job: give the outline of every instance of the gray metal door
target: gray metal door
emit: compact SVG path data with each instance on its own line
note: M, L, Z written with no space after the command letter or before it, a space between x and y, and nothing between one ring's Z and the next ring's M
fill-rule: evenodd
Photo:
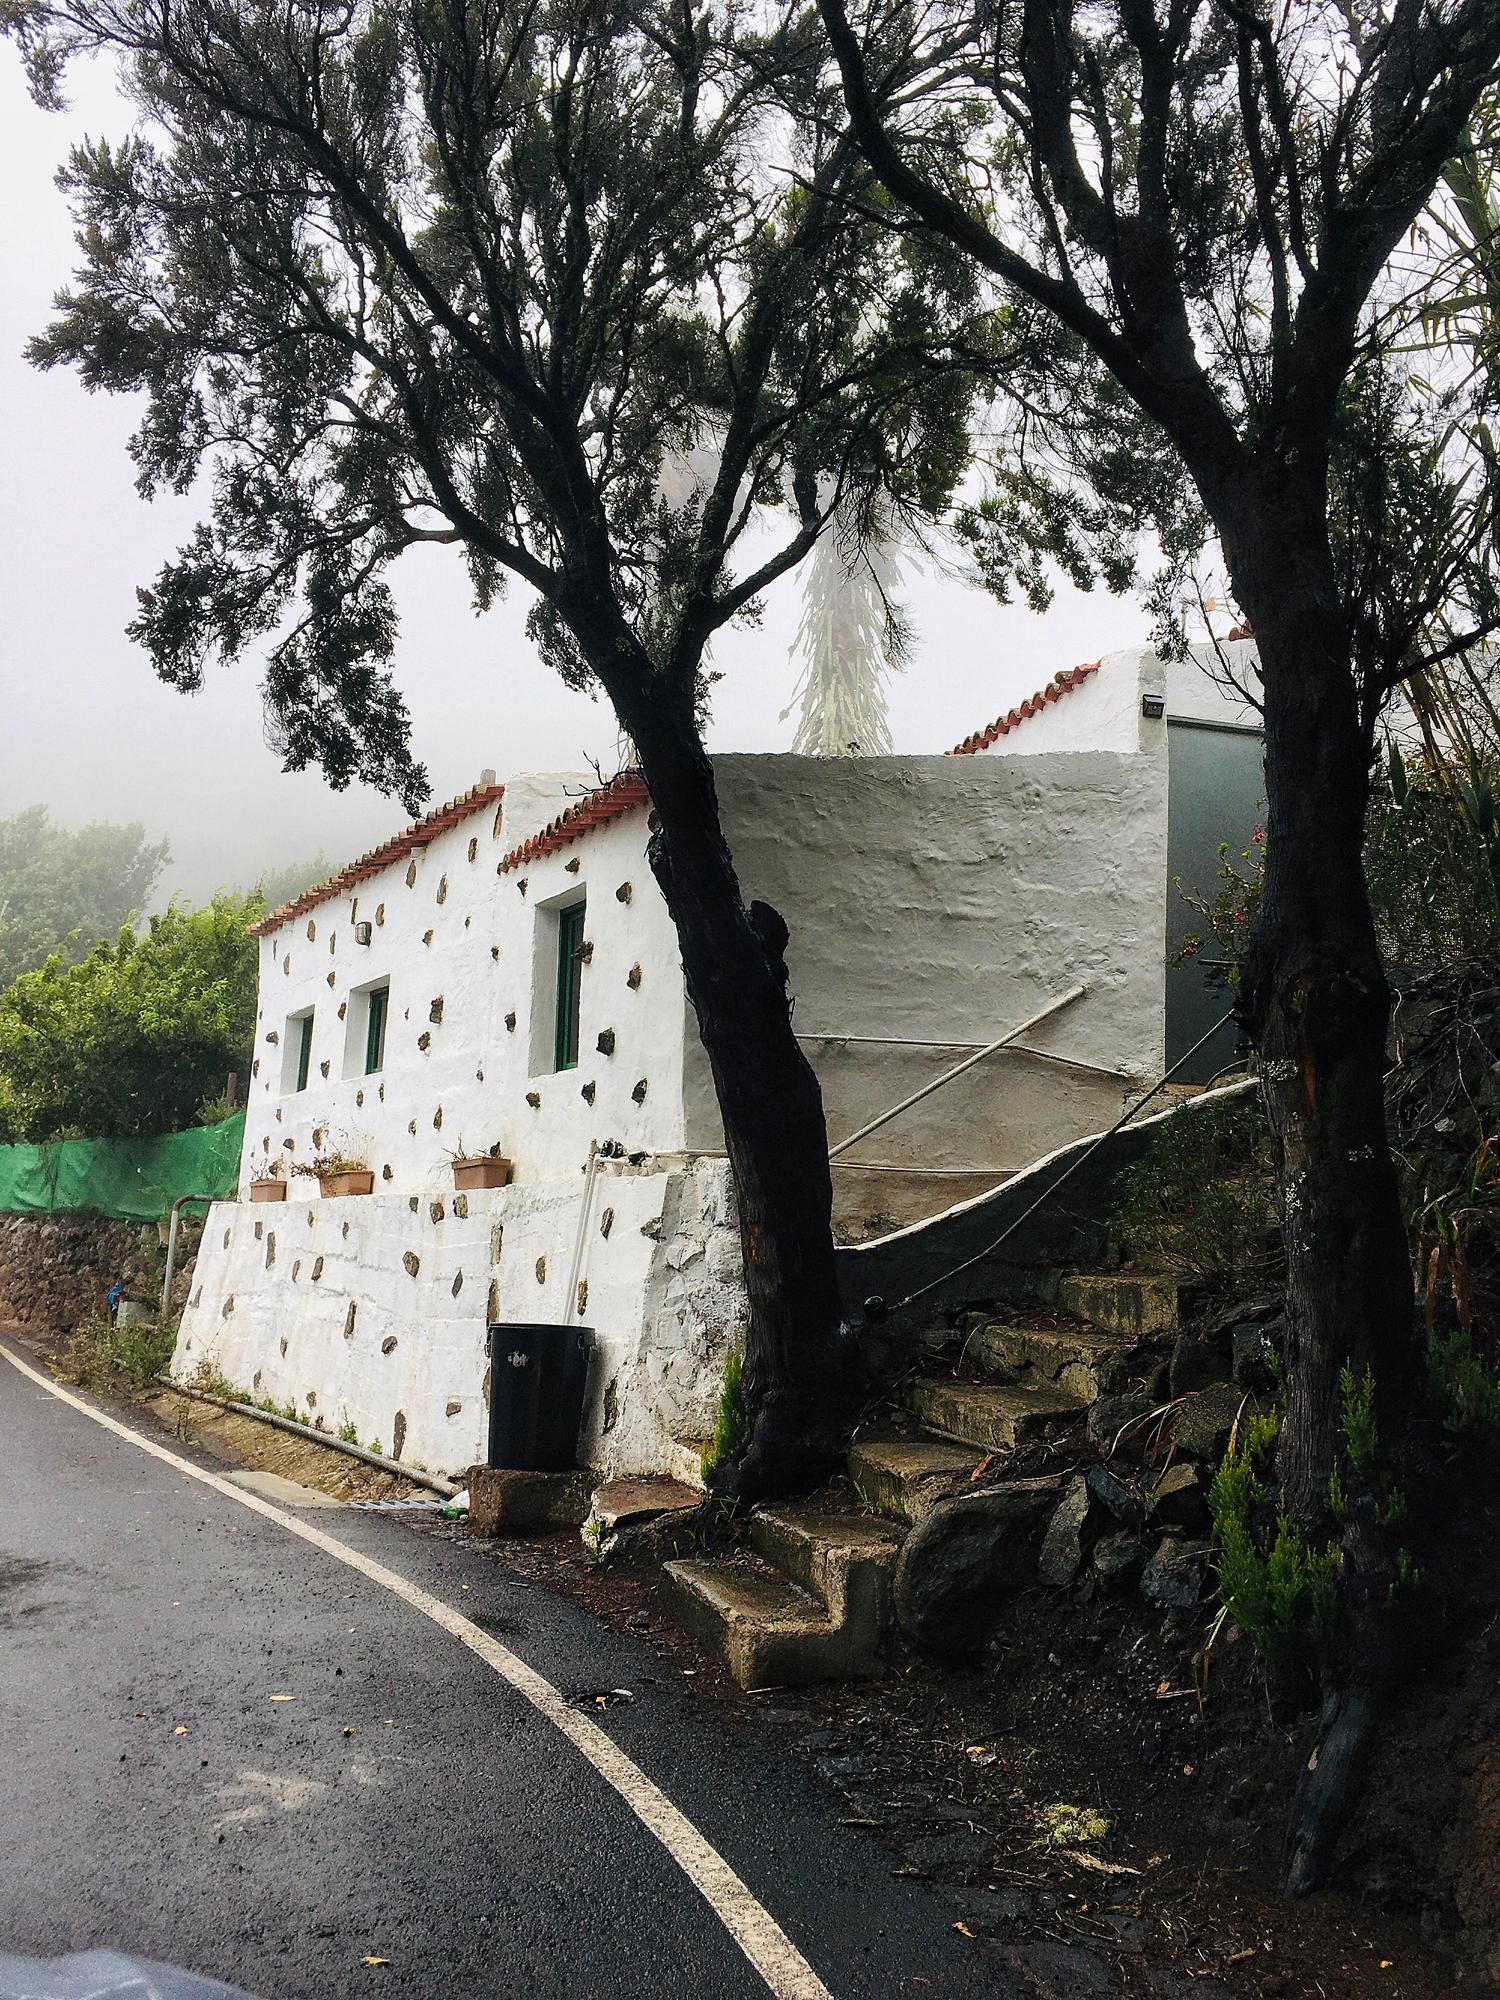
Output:
M1212 900L1221 885L1219 845L1228 843L1231 860L1241 869L1240 852L1251 847L1252 830L1264 819L1263 741L1258 732L1238 727L1168 720L1168 838L1165 933L1168 960L1176 953L1185 934L1204 931L1200 918L1184 901L1177 882ZM1210 938L1201 956L1175 968L1169 964L1166 975L1166 1053L1169 1067L1199 1040L1228 1009L1233 998L1217 948ZM1233 1027L1225 1027L1180 1074L1179 1080L1206 1082L1232 1062L1236 1042Z

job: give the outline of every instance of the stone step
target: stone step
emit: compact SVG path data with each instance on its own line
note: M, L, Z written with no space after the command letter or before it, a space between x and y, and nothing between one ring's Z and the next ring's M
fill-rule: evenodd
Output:
M891 1579L905 1530L859 1513L835 1510L816 1502L757 1509L748 1522L750 1543L767 1563L822 1601L835 1625L853 1624L864 1626L870 1651L877 1653L888 1621Z
M1058 1284L1057 1303L1062 1309L1107 1330L1136 1340L1169 1337L1177 1333L1186 1290L1176 1279L1153 1274L1107 1273L1065 1275Z
M885 1671L878 1650L872 1658L864 1635L851 1626L836 1624L823 1604L784 1577L740 1562L691 1559L668 1562L664 1567L682 1624L706 1649L722 1653L731 1674L742 1688L793 1686L821 1680L870 1677Z
M965 1350L967 1358L990 1376L1021 1385L1050 1385L1089 1404L1121 1387L1131 1375L1139 1344L1082 1324L1066 1328L1026 1327L997 1322L980 1328L969 1337Z
M939 1379L914 1381L906 1392L907 1405L925 1427L986 1451L1011 1450L1026 1439L1069 1419L1081 1419L1086 1405L1078 1398L1053 1387L1014 1387Z
M863 1437L851 1447L848 1459L848 1474L863 1502L881 1514L914 1524L935 1501L969 1478L982 1454L956 1442L916 1436L897 1438Z

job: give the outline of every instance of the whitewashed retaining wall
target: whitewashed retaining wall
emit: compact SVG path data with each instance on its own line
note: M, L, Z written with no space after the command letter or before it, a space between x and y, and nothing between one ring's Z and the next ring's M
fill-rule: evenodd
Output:
M221 1202L211 1211L174 1362L178 1379L217 1373L254 1399L292 1405L331 1432L352 1424L359 1442L433 1471L458 1472L484 1455L489 1391L486 1323L563 1319L582 1184L555 1182L464 1194L393 1195L249 1205ZM671 1470L690 1477L712 1423L727 1347L744 1337L739 1241L725 1165L703 1163L666 1173L608 1167L598 1175L585 1242L583 1320L597 1329L582 1440L585 1461L605 1473Z

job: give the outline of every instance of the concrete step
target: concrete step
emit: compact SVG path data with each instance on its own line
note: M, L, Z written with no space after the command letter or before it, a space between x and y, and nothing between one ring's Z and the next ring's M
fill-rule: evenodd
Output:
M1107 1330L1136 1340L1175 1337L1188 1288L1171 1278L1158 1275L1123 1273L1071 1274L1061 1278L1056 1301L1062 1309Z
M1140 1344L1082 1324L1066 1328L1031 1328L998 1322L980 1328L966 1341L966 1358L992 1377L1019 1385L1050 1385L1087 1403L1114 1392L1130 1377Z
M850 1448L847 1472L861 1499L880 1514L914 1524L940 1498L968 1479L983 1454L968 1446L923 1436L895 1438L862 1438Z
M820 1601L784 1577L737 1561L718 1562L695 1559L668 1562L664 1567L682 1624L707 1649L721 1652L733 1677L744 1689L801 1685L820 1680L872 1677L884 1671L884 1660L868 1651L867 1636L848 1625L838 1626Z
M905 1529L862 1514L837 1510L815 1502L760 1508L750 1517L749 1535L752 1546L774 1568L822 1601L835 1625L857 1624L865 1628L870 1652L877 1655L888 1619L890 1584Z
M925 1427L987 1451L1014 1449L1018 1444L1069 1419L1081 1419L1086 1405L1078 1398L1053 1387L1014 1387L937 1379L916 1380L906 1392L907 1405Z

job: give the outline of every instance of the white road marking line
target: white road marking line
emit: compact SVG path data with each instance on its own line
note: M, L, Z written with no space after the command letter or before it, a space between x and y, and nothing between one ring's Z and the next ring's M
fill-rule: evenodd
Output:
M834 2000L831 1993L777 1923L708 1840L625 1753L588 1717L573 1709L549 1681L464 1616L382 1564L135 1431L66 1390L0 1344L0 1355L24 1376L114 1434L230 1500L257 1513L384 1588L435 1623L479 1657L561 1732L614 1790L688 1877L778 2000Z

